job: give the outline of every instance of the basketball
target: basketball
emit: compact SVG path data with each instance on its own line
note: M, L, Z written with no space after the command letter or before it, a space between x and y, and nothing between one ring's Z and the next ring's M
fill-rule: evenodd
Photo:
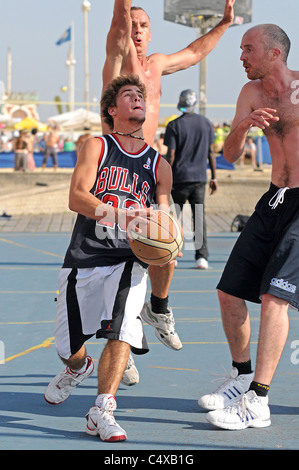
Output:
M135 232L134 230L131 230L130 235L133 240L133 242L129 239L131 248L136 257L145 263L151 265L163 265L169 262L175 258L181 250L183 243L183 235L181 227L175 217L168 213L160 210L154 210L150 216L148 217L149 223L142 228L141 226L142 233Z

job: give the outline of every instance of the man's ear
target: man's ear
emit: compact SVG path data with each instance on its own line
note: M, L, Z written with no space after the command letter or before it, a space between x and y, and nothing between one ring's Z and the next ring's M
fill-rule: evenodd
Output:
M110 114L113 118L116 114L116 108L114 105L113 107L109 107L108 110L109 116Z
M280 56L281 56L281 50L278 48L273 48L272 51L273 58L276 59Z

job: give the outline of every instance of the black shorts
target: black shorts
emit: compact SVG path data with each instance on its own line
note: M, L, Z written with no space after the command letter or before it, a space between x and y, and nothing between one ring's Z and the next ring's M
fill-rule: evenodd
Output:
M217 287L217 289L239 298L257 303L261 303L261 296L267 293L287 301L295 309L299 310L299 188L281 189L272 184L269 189L258 202L253 213L239 237L231 253Z

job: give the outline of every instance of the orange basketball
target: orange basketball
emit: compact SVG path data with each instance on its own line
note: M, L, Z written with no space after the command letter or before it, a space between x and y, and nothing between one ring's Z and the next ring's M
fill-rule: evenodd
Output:
M183 235L181 227L176 218L166 212L159 210L154 210L148 218L149 222L146 226L140 228L142 229L142 233L135 232L134 230L131 230L131 235L133 242L130 239L130 245L133 252L140 260L149 265L162 265L167 263L174 259L177 256L181 249L183 244Z

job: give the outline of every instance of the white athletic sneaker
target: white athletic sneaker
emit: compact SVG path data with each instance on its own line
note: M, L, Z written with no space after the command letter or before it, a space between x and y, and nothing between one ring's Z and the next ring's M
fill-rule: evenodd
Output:
M67 399L72 392L74 388L78 385L85 379L91 375L94 369L94 364L91 357L87 356L88 361L86 371L80 374L75 373L68 367L62 372L52 379L47 388L45 392L44 397L47 402L51 404L58 404L62 402Z
M196 266L194 266L198 269L207 269L209 268L208 261L204 258L200 258L196 260Z
M175 350L179 350L182 348L182 344L177 333L176 332L174 326L175 324L172 309L168 309L168 314L157 314L152 311L151 306L151 302L149 301L144 304L140 314L142 319L147 323L155 328L155 333L157 338L165 345L170 348Z
M122 378L121 383L128 386L132 386L138 383L139 383L139 374L134 362L132 355L130 353L126 368L126 369L123 374Z
M116 441L124 441L127 437L126 433L116 422L113 415L113 412L116 408L116 402L114 396L105 396L103 400L101 408L97 406L93 406L89 411L89 412L86 416L87 423L86 426L86 433L92 435L100 435L101 440L109 442Z
M270 426L271 425L270 414L270 410L268 404L268 396L264 397L257 396L254 391L251 390L244 394L239 401L221 410L210 411L207 415L207 420L212 424L223 429L234 430L241 430L250 427L254 427L258 428Z
M229 377L225 381L221 386L216 389L213 393L202 396L198 401L199 406L205 409L209 410L213 410L222 409L240 399L241 395L247 392L250 385L253 379L254 373L238 375L238 371L237 368L233 367Z

